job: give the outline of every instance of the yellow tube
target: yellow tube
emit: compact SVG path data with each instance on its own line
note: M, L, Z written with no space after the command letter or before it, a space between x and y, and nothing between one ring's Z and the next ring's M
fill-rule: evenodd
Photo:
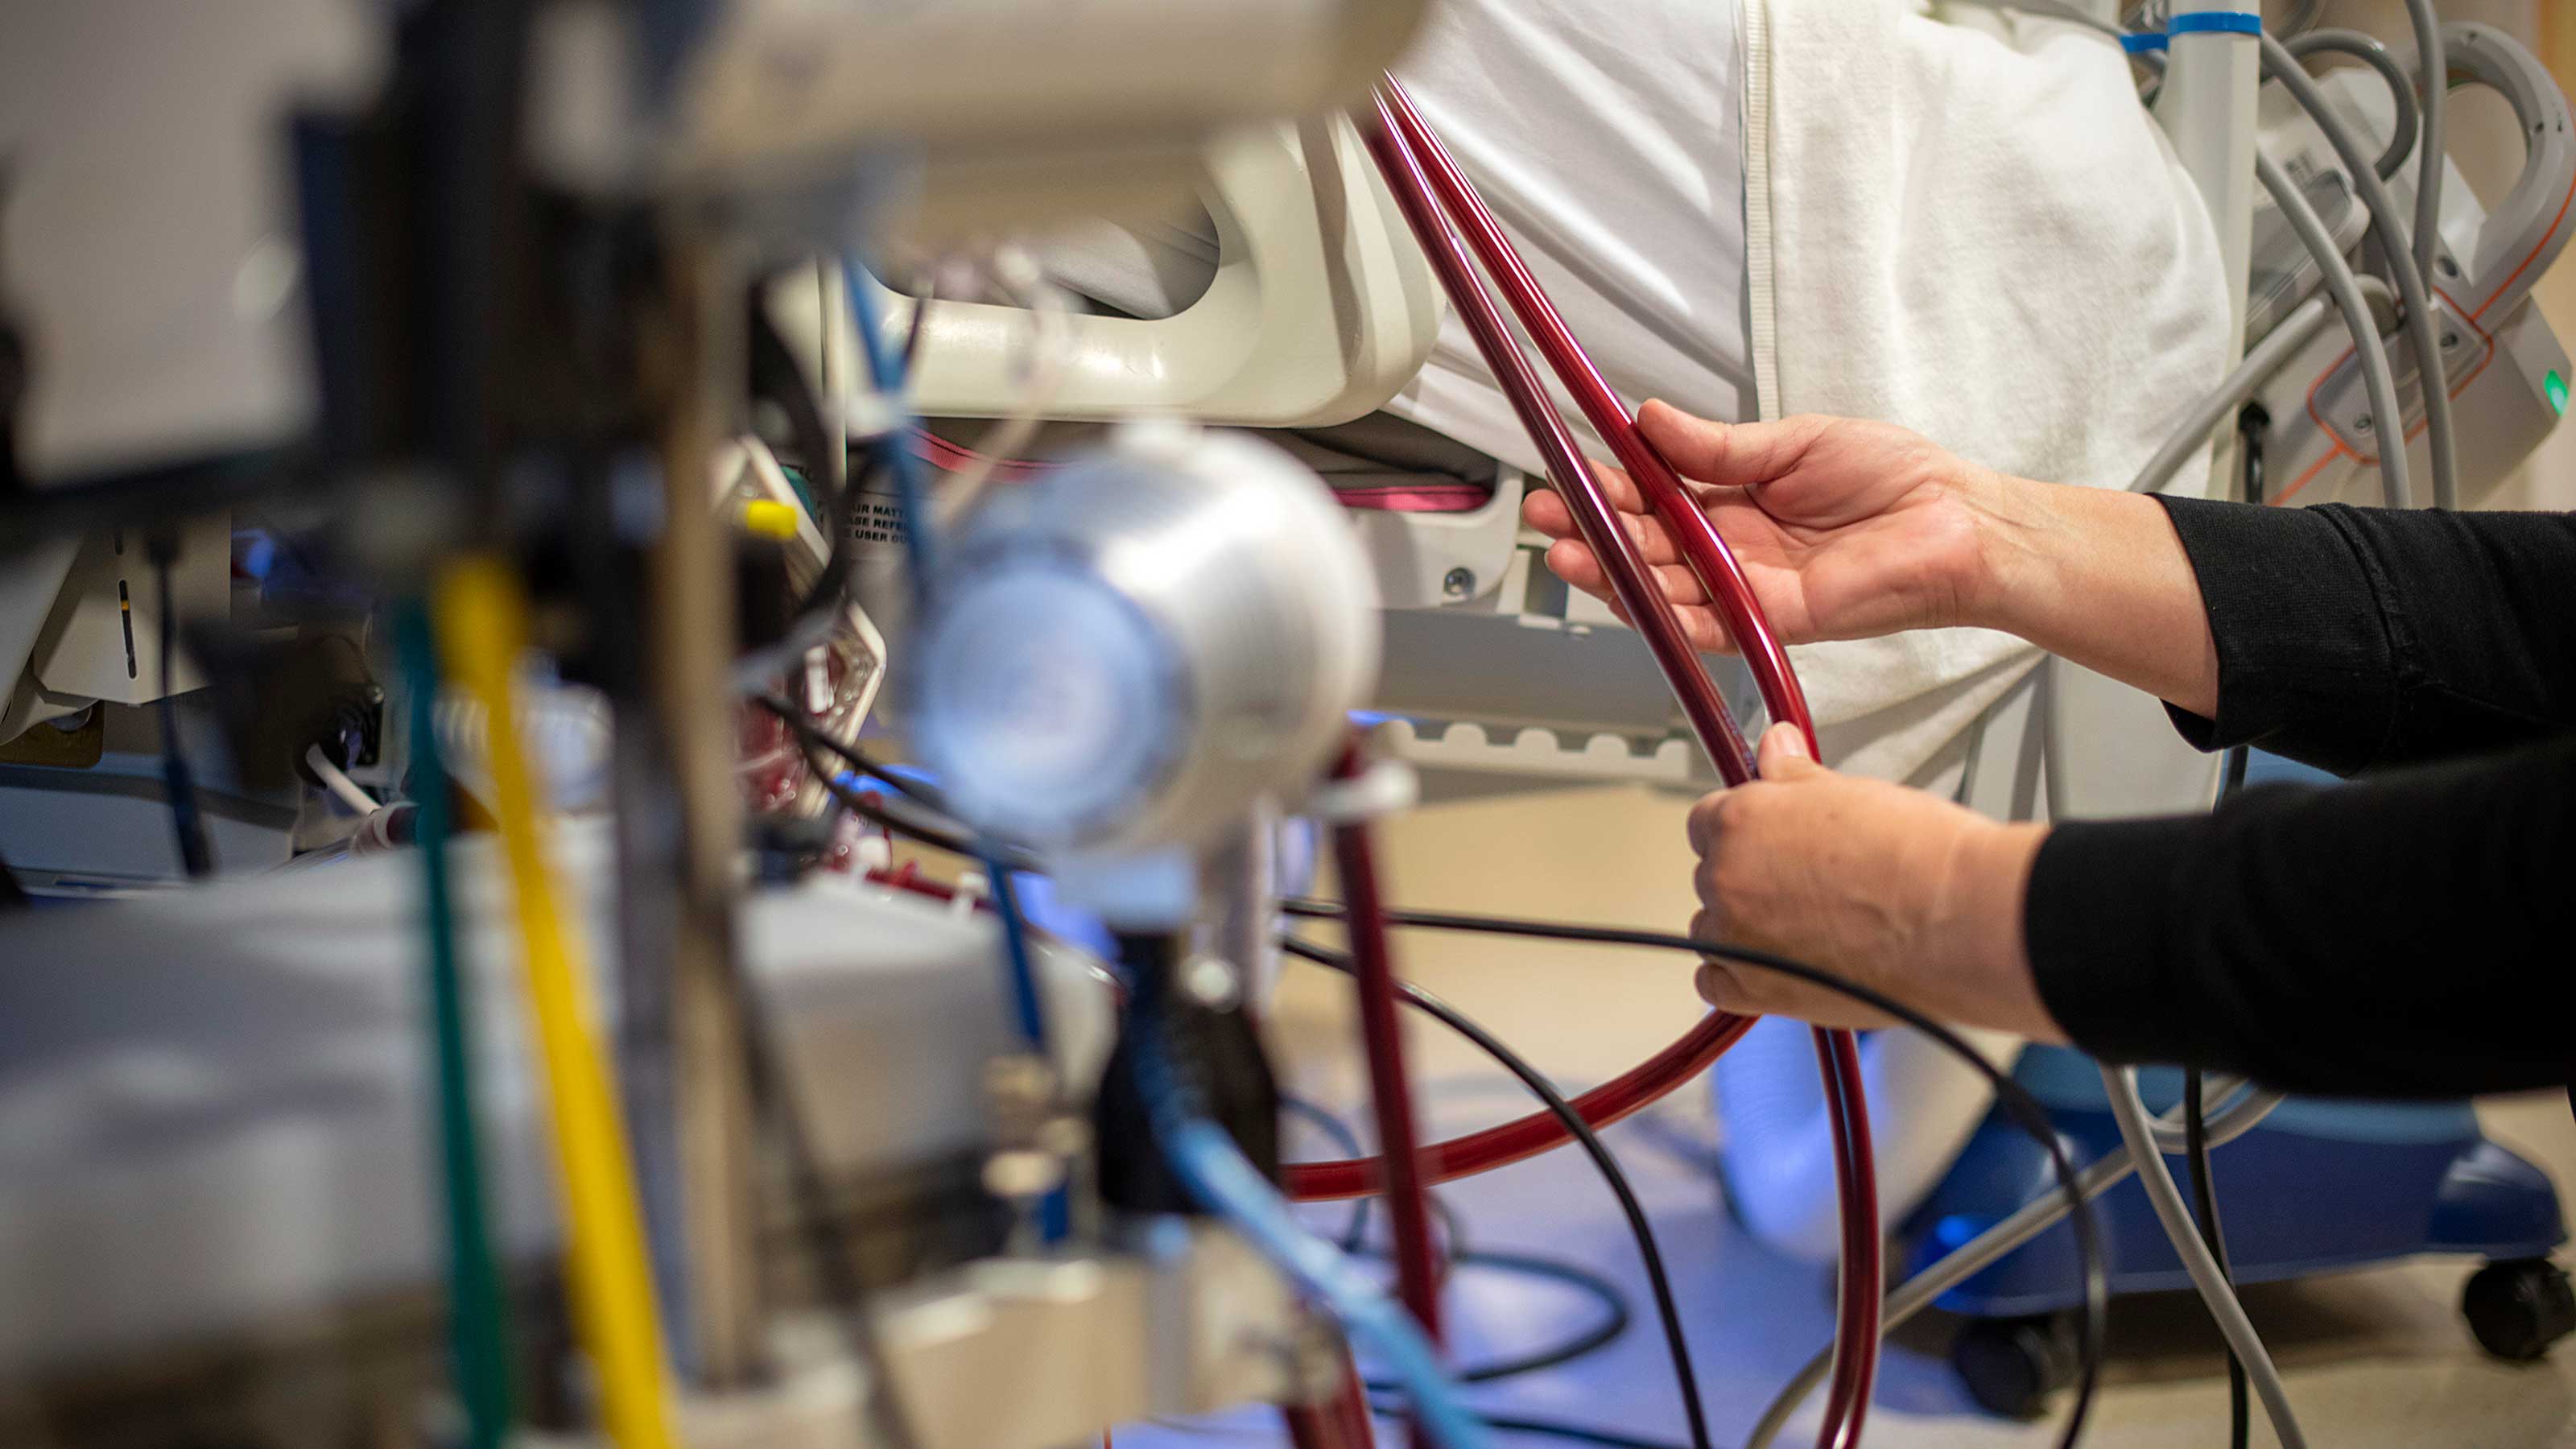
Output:
M608 1067L591 1030L578 932L559 906L540 838L537 779L516 738L512 672L524 647L526 606L516 578L496 559L472 556L449 567L435 590L438 634L448 673L482 706L489 724L488 768L497 822L524 950L523 988L547 1080L568 1230L568 1275L577 1328L600 1385L604 1429L620 1449L674 1449L664 1350L634 1177Z

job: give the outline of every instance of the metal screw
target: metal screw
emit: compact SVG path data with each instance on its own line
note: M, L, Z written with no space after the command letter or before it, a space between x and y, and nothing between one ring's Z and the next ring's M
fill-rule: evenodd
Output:
M2375 419L2369 414L2363 414L2356 419L2354 425L2356 431L2365 434L2373 432L2375 428Z
M2461 340L2459 335L2455 332L2446 332L2441 336L2440 347L2446 350L2458 346Z
M2439 270L2446 276L2456 278L2459 274L2459 269L2455 260L2448 256L2442 256L2438 262Z
M1238 975L1229 963L1214 956L1202 955L1194 958L1183 968L1180 984L1188 995L1203 1006L1219 1010L1229 1009L1238 1002L1240 987Z
M1462 566L1453 568L1446 573L1443 582L1444 593L1453 598L1467 598L1473 593L1477 580L1473 571Z

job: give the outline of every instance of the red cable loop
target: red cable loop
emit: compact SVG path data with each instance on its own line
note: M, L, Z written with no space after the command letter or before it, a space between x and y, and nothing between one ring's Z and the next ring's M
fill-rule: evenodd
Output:
M1811 755L1820 756L1812 719L1795 673L1732 553L1697 500L1642 433L1565 323L1462 171L1413 106L1401 85L1389 76L1382 92L1382 115L1390 115L1447 213L1463 232L1538 348L1674 538L1687 564L1703 585L1754 677L1773 719L1797 724L1807 736ZM1718 742L1703 739L1715 755Z
M1719 1012L1704 1017L1687 1035L1632 1070L1571 1100L1571 1104L1586 1122L1602 1130L1652 1105L1696 1076L1740 1040L1756 1019ZM1563 1145L1570 1137L1552 1115L1539 1113L1423 1148L1420 1155L1425 1182L1435 1186L1522 1161ZM1383 1190L1380 1157L1296 1163L1286 1168L1286 1190L1293 1199L1303 1202L1348 1200Z
M1751 752L1683 636L1676 611L1655 582L1471 270L1448 226L1457 225L1550 365L1671 534L1755 678L1772 719L1798 726L1813 757L1822 758L1813 721L1793 668L1732 552L1689 490L1643 434L1582 348L1463 173L1390 74L1377 97L1372 152L1449 294L1542 455L1578 527L1600 560L1617 598L1649 645L1722 778L1736 786L1754 777ZM1817 1032L1818 1049L1835 1137L1844 1252L1833 1385L1819 1446L1857 1444L1876 1367L1883 1272L1872 1155L1856 1044L1848 1032ZM1630 1112L1679 1087L1742 1034L1736 1019L1713 1015L1684 1040L1612 1085L1646 1091ZM1496 1138L1540 1152L1566 1140L1553 1119L1535 1117L1430 1150L1435 1182L1490 1166ZM1292 1191L1320 1181L1368 1183L1370 1163L1317 1164L1291 1174ZM1705 1053L1677 1076L1654 1074L1660 1064L1677 1065ZM1457 1174L1442 1171L1457 1162L1470 1142L1479 1150Z

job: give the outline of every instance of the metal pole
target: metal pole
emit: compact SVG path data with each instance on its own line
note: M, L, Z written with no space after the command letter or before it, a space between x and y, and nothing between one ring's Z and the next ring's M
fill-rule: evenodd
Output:
M695 240L674 238L667 273L667 309L646 332L646 385L662 405L660 530L645 560L642 624L653 645L645 654L642 698L621 738L618 776L624 911L621 950L627 1000L645 1009L631 1038L643 1061L637 1101L662 1120L635 1124L639 1138L664 1138L675 1173L689 1358L700 1386L719 1391L753 1382L764 1368L753 1113L733 964L735 863L742 834L727 670L735 637L732 576L722 526L713 509L708 471L728 400L743 373L739 292L718 255Z

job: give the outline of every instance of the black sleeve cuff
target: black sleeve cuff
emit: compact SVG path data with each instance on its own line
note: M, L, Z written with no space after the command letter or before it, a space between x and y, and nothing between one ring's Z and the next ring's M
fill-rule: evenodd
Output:
M2176 925L2167 884L2207 819L2187 818L2059 824L2051 829L2034 863L2024 905L2025 947L2044 1006L2077 1046L2104 1060L2125 1063L2179 1060L2189 1055L2194 1006L2163 970L2179 943L2169 939Z
M2159 497L2192 563L2204 602L2219 661L2219 709L2214 721L2170 709L2183 736L2202 750L2250 745L2340 774L2351 774L2380 756L2396 719L2394 660L2367 564L2326 510L2261 508L2231 503Z

